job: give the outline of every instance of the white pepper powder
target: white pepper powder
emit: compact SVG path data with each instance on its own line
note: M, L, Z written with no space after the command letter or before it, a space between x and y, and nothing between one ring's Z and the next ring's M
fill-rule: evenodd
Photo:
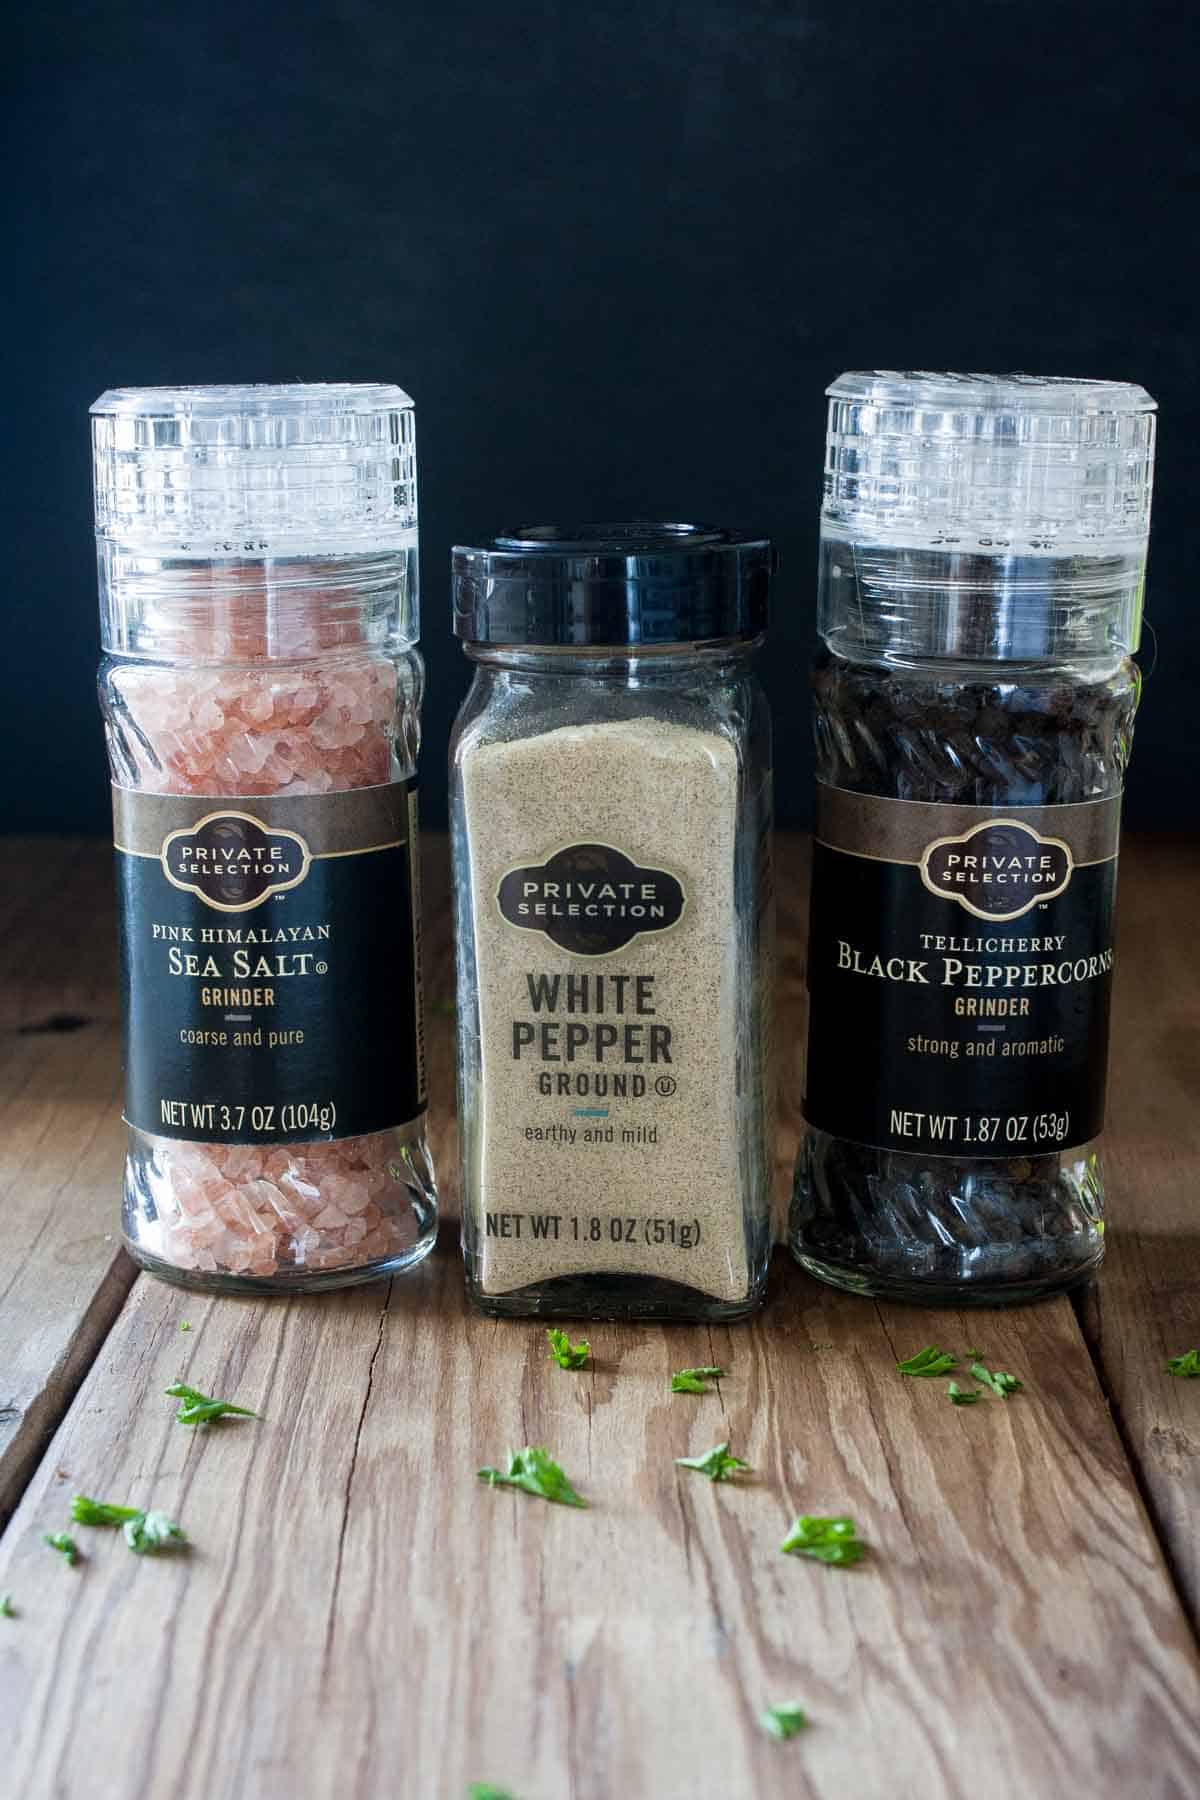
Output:
M568 727L467 749L461 767L465 823L471 850L472 908L481 1044L479 1087L462 1126L479 1136L470 1159L479 1172L473 1204L481 1289L499 1295L559 1276L606 1272L641 1274L681 1282L720 1301L741 1301L749 1287L745 1184L754 1177L739 1156L742 1128L737 1061L737 933L734 880L739 778L737 749L721 734L646 717ZM582 954L553 943L541 921L579 902L579 893L538 887L526 922L514 923L501 912L498 891L506 876L525 872L578 845L605 847L682 890L682 915L667 925L652 917L633 940L599 954ZM634 894L609 899L609 917L634 912L642 895L658 891L652 878Z

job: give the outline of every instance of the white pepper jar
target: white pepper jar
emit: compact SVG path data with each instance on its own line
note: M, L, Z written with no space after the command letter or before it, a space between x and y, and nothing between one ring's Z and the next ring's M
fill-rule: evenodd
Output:
M771 967L772 961L770 723L751 659L764 634L773 553L767 540L693 525L630 524L520 530L453 555L455 627L476 670L451 741L451 801L457 930L459 1108L464 1246L469 1294L488 1312L516 1315L724 1319L751 1312L763 1298L769 1249Z

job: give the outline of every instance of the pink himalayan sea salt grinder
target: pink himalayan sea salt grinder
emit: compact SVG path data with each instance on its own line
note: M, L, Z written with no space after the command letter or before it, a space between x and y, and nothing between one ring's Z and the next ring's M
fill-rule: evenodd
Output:
M258 1292L342 1286L412 1266L433 1246L438 1204L425 1134L415 784L423 669L417 645L417 516L413 403L398 387L308 385L111 390L92 407L102 639L101 693L113 783L129 1139L122 1221L127 1247L142 1267L193 1288Z

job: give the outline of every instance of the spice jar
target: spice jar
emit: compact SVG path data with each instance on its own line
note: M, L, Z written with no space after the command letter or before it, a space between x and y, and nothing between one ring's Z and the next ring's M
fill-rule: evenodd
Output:
M101 694L113 783L129 1138L123 1220L126 1244L142 1267L190 1287L261 1292L332 1287L403 1269L425 1255L436 1232L436 1192L425 1138L414 788L422 678L417 642L417 519L412 401L395 386L303 386L113 390L92 407L102 633Z
M818 599L824 649L815 671L818 796L808 977L810 1010L803 1138L791 1215L791 1248L810 1272L853 1291L948 1304L1034 1299L1089 1277L1104 1253L1104 1180L1098 1140L1103 1120L1120 800L1140 685L1130 654L1138 647L1153 468L1155 404L1140 387L1108 382L933 374L847 373L831 387Z
M452 736L451 797L457 927L459 1100L464 1244L469 1294L493 1313L697 1319L734 1318L755 1308L764 1291L769 1246L770 732L766 704L750 664L765 629L772 553L766 540L688 524L526 528L453 554L455 626L476 672Z

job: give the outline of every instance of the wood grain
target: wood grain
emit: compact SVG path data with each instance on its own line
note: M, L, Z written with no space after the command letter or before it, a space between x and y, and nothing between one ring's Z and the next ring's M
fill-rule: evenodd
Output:
M1110 1242L1103 1280L1086 1295L1081 1314L1129 1450L1138 1465L1149 1505L1165 1541L1194 1624L1200 1624L1200 1537L1196 1523L1200 1495L1200 1380L1176 1380L1165 1373L1165 1359L1200 1345L1200 970L1194 950L1200 871L1200 846L1188 841L1144 840L1125 846L1122 863L1107 1142Z
M411 1279L314 1303L204 1302L140 1280L0 1547L0 1581L22 1614L0 1640L0 1723L16 1793L163 1800L302 1794L460 1796L470 1779L495 1779L526 1800L665 1794L959 1797L1193 1795L1200 1775L1200 1681L1192 1644L1067 1304L985 1320L879 1311L779 1268L772 1307L749 1331L594 1328L595 1370L571 1377L548 1362L540 1328L468 1316L450 1245ZM90 1560L69 1571L41 1545L75 1489L172 1511L195 1540L191 1555L137 1560L113 1534L79 1532ZM983 1329L991 1354L1029 1380L1028 1394L958 1412L938 1383L905 1382L890 1365L928 1337L956 1343ZM478 1484L473 1471L525 1442L546 1442L594 1506L579 1513ZM873 1552L850 1573L780 1556L778 1542L797 1510L850 1512ZM163 1388L178 1375L262 1410L265 1419L197 1431L175 1425ZM752 1484L718 1487L671 1464L727 1436L758 1472ZM796 1697L814 1720L803 1741L777 1746L755 1723L764 1703ZM730 1370L718 1396L670 1396L671 1366L713 1359Z
M110 851L98 846L7 839L0 842L0 1521L7 1518L57 1423L129 1290L135 1271L119 1247L117 1207L124 1139L120 1117L120 1069Z
M591 1327L596 1366L575 1376L550 1363L539 1325L486 1320L467 1311L452 1224L428 1264L393 1285L288 1302L205 1301L140 1277L110 1333L74 1314L79 1362L96 1357L73 1403L43 1375L43 1421L62 1418L0 1545L0 1592L11 1591L18 1618L0 1622L0 1724L11 1791L34 1800L459 1799L470 1780L492 1780L526 1800L700 1795L715 1800L1059 1800L1060 1795L1188 1800L1200 1789L1200 1677L1194 1640L1139 1493L1139 1478L1184 1574L1195 1504L1185 1478L1131 1468L1102 1391L1123 1351L1131 1369L1118 1417L1128 1445L1188 1417L1138 1399L1151 1371L1139 1348L1154 1304L1163 1346L1191 1329L1184 1199L1200 1158L1177 1119L1193 1066L1178 1054L1191 1003L1169 973L1184 941L1186 886L1152 850L1125 859L1122 976L1149 982L1158 1024L1143 1023L1120 988L1113 1088L1116 1245L1089 1351L1069 1303L966 1317L881 1307L820 1288L779 1256L769 1308L754 1324L728 1330ZM114 1228L119 1153L113 1049L76 1032L3 1034L0 1065L23 1112L3 1151L15 1189L49 1156L88 1174L79 1192L44 1193L42 1231L75 1243L80 1213ZM6 921L13 1025L67 1004L114 1027L110 975L75 976L78 942L61 927L82 894L101 915L100 853L61 851L56 872L65 912L12 911ZM453 1217L452 984L444 844L426 855L427 984L436 1153ZM172 1511L194 1540L185 1556L135 1559L113 1533L77 1531L88 1560L70 1571L43 1544L77 1489ZM905 1382L893 1363L927 1341L976 1342L1029 1383L1026 1394L957 1410L939 1382ZM802 1032L804 846L785 839L781 848L781 1090L794 1095ZM541 1441L593 1504L579 1513L478 1483L474 1470ZM844 1572L780 1555L779 1541L797 1511L850 1512L872 1549L860 1568ZM178 1376L263 1410L263 1420L181 1428L162 1390ZM716 1487L672 1462L725 1439L755 1466L751 1482ZM791 1698L806 1706L812 1727L790 1745L774 1744L757 1725L762 1706ZM730 1372L712 1397L670 1396L670 1369L712 1360ZM1178 1145L1173 1226L1156 1229L1163 1138ZM786 1099L777 1168L784 1200L798 1119ZM1162 1380L1163 1405L1185 1409L1200 1386ZM0 1319L30 1305L36 1259ZM0 1213L0 1248L17 1241Z

